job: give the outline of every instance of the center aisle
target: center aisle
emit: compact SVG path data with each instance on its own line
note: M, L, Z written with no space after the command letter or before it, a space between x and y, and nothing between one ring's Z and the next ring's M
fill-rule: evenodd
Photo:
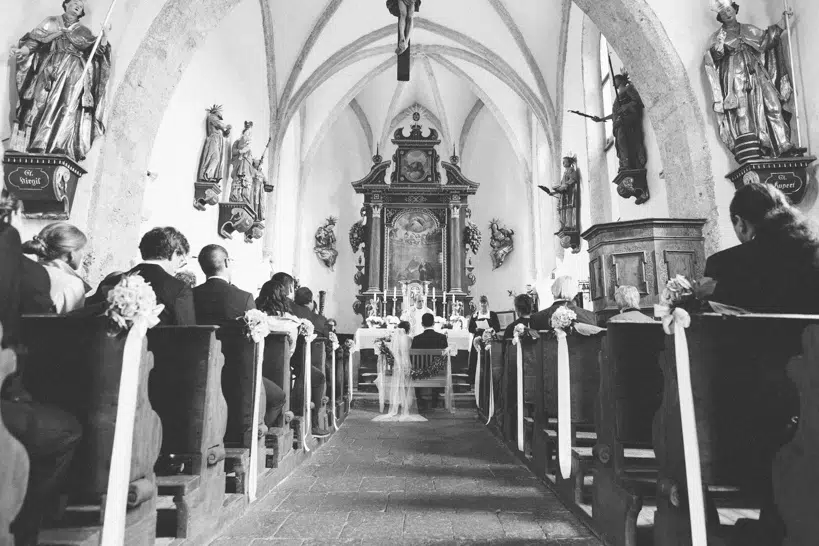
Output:
M425 414L428 423L372 423L375 413L354 409L336 434L305 463L211 544L215 546L252 546L331 544L463 544L467 543L568 545L579 546L602 544L479 421L472 410L452 414L440 411Z

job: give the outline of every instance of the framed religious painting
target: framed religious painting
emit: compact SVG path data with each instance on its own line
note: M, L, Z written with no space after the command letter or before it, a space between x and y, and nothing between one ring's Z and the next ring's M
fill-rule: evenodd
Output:
M401 291L401 283L429 283L430 293L433 287L441 294L445 286L446 262L444 249L446 248L446 230L438 216L428 209L398 209L390 212L392 217L385 227L386 234L385 265L385 288L390 292L395 288Z
M434 183L436 178L434 171L434 150L430 148L425 149L419 148L407 148L397 150L398 162L398 181L401 183Z

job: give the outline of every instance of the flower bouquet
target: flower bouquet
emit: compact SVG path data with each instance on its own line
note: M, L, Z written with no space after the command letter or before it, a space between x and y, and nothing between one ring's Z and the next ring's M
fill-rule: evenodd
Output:
M567 333L570 333L577 321L577 314L566 306L556 308L550 320L552 328L555 330L562 330Z
M400 319L394 315L390 315L385 318L387 329L394 329L400 323Z
M381 317L375 316L371 316L366 319L366 323L368 328L372 329L383 328L385 325L385 321Z
M676 275L673 279L669 279L665 287L660 296L660 305L672 309L681 308L690 313L699 311L701 308L701 303L695 296L692 283L682 275Z
M453 314L450 318L449 321L453 329L460 330L466 329L467 326L465 317L457 314Z
M159 316L165 306L161 304L157 304L156 295L150 284L145 281L139 274L123 276L118 284L110 290L107 296L108 307L104 314L110 320L108 332L110 336L114 337L125 331L129 330L137 321L144 320L149 328L159 323Z
M340 344L337 335L333 332L332 331L327 335L333 350L338 350L336 349L340 348Z
M245 312L244 316L239 319L244 324L246 337L256 343L259 343L269 335L270 331L267 320L268 316L263 312L257 309L252 309Z
M520 323L515 326L513 333L513 339L529 341L534 341L540 338L540 337L537 331L527 327L524 324Z
M493 328L489 328L484 330L481 336L475 337L473 341L473 345L478 352L487 346L486 345L492 341L495 336L495 332Z
M313 336L315 330L314 325L310 321L306 319L301 319L298 329L298 334L303 337L307 340Z

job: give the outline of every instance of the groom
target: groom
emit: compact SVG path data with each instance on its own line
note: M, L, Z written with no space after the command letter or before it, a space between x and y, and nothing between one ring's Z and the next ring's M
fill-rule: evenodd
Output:
M415 336L412 342L411 349L441 349L442 351L448 347L448 340L446 335L434 330L434 315L431 313L424 313L421 319L421 323L423 328L423 332ZM430 388L416 388L416 399L418 400L419 410L424 406L432 405L432 407L437 406L438 393Z

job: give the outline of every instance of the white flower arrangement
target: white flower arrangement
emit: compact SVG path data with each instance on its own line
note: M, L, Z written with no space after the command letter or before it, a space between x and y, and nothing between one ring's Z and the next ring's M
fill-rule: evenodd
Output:
M514 337L519 337L523 335L525 333L526 329L525 325L521 323L520 323L515 326L513 333Z
M366 319L366 322L369 328L380 328L384 326L385 322L381 317L371 316Z
M681 303L687 299L690 299L694 294L692 285L683 275L676 275L673 279L669 279L661 295L660 301L661 305L665 305L670 307Z
M484 330L483 335L482 333L481 340L485 343L489 343L493 338L495 334L495 330L491 328L487 328L489 329Z
M400 319L394 315L390 315L385 318L385 321L388 329L393 329L400 323Z
M340 348L340 344L337 335L333 332L329 332L328 337L329 340L334 351Z
M110 290L107 296L108 307L105 313L114 327L109 334L116 335L122 331L129 330L136 321L144 320L149 328L159 323L159 315L165 307L161 304L157 304L156 295L150 284L145 281L139 274L123 276L118 284Z
M438 325L441 325L446 323L446 321L443 317L437 316L435 316L434 323Z
M302 319L299 326L298 330L298 334L308 339L314 335L314 325L310 321L306 319Z
M449 345L445 351L444 356L448 355L452 357L453 357L457 356L458 352L457 346L453 345Z
M256 343L259 343L269 335L270 331L268 323L268 317L264 312L257 309L252 309L245 312L243 319L246 326L246 333L247 337Z
M351 339L347 339L345 342L344 346L349 350L352 350L355 346L355 342Z
M449 320L452 325L454 329L465 329L466 325L465 326L466 319L462 316L457 314L453 314Z
M555 310L551 318L551 325L554 330L565 330L571 327L577 321L577 314L566 306L561 306Z

